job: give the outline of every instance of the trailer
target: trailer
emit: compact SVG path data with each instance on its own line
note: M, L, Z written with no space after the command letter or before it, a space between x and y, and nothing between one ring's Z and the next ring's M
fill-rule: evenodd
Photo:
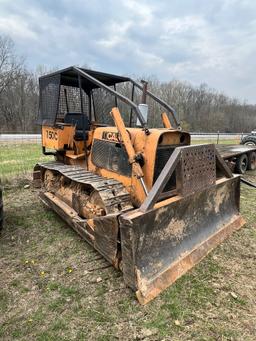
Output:
M215 145L219 153L226 162L232 171L240 174L244 174L247 170L255 170L256 168L256 146L246 145L217 145L219 144Z

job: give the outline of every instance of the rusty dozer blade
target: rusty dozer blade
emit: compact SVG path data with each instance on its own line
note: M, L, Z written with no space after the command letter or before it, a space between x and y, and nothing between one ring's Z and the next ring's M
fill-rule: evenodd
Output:
M120 223L122 259L122 270L126 284L135 290L138 299L141 304L146 304L190 269L233 232L238 229L245 223L239 212L240 188L240 176L233 176L213 145L200 145L198 146L180 147L176 149L165 166L146 199L140 208L123 214L119 217ZM175 169L178 194L170 198L157 202L167 182Z

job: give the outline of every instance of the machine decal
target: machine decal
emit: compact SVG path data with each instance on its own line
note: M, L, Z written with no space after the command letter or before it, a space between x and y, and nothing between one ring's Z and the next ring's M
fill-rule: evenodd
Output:
M57 131L46 130L46 135L48 139L54 140L58 140L58 135Z

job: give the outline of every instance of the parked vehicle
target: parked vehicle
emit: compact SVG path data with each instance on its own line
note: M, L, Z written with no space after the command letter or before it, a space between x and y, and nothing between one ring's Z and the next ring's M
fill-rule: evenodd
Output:
M241 140L241 144L248 145L256 146L256 130L252 131L249 135L244 136Z

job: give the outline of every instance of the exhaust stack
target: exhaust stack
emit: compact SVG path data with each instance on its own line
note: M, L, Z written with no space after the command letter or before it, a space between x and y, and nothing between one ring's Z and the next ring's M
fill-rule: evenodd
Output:
M139 110L141 113L146 123L148 120L148 105L146 104L147 88L148 82L141 80L142 85L143 83L142 95L141 104L138 105ZM141 126L141 124L138 118L137 118L136 126Z

